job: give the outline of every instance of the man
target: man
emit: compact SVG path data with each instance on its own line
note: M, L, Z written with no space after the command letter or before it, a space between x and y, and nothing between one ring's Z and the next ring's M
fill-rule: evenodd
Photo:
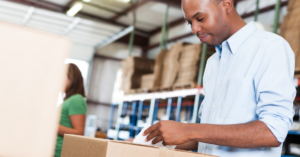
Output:
M294 113L293 108L293 101L295 97L295 89L293 84L294 66L294 54L288 43L281 37L272 33L265 32L257 30L253 22L246 24L235 9L233 0L182 0L182 6L186 20L191 26L193 33L204 43L210 46L215 46L217 52L209 58L206 66L203 83L204 87L205 98L200 108L199 115L201 120L201 124L185 124L172 121L162 121L153 125L145 131L144 136L148 135L146 141L153 139L153 144L162 141L164 145L177 145L176 149L194 150L198 149L198 152L224 157L280 157L281 153L281 147L291 126Z

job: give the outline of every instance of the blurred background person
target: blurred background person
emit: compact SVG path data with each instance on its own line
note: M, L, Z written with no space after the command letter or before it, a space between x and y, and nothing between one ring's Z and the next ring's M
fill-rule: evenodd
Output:
M84 88L84 83L82 75L79 69L76 65L71 63L72 64L68 64L68 69L65 88L65 94L64 101L62 105L61 116L58 130L58 134L57 139L55 151L55 157L60 157L63 143L64 134L84 135L85 120L86 118L87 107L86 103L84 99L85 95Z

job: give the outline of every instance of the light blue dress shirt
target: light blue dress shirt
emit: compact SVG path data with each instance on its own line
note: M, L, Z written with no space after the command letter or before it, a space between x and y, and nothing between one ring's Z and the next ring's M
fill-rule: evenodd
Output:
M288 132L292 125L294 116L293 103L296 93L293 81L295 62L294 54L288 43L281 37L275 34L263 31L258 31L254 23L250 22L227 40L220 45L216 47L216 53L210 57L207 63L204 75L203 84L205 98L200 108L199 113L201 123L226 125L235 124L246 123L257 120L264 122L280 143L284 142ZM202 143L200 142L198 146L198 152L224 157L281 157L282 146L275 148L242 149L216 145Z

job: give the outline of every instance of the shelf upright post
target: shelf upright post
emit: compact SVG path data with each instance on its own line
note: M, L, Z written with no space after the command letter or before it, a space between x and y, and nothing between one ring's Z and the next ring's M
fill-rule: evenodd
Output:
M166 110L166 114L168 118L168 120L170 120L171 112L172 104L173 98L168 98L167 109Z
M131 56L134 42L134 38L136 26L136 11L137 10L133 9L133 29L130 35L129 44L129 56ZM135 5L133 3L132 1L132 5Z
M204 42L202 45L201 60L199 70L197 85L198 85L197 87L198 89L201 88L202 83L203 81L203 77L205 62L206 58L207 46ZM192 119L191 122L192 123L196 123L198 115L198 110L200 105L199 104L201 95L198 92L195 96L194 106Z
M260 0L257 0L256 2L256 6L255 17L254 21L258 21L259 8L259 4Z
M134 129L137 123L136 122L136 116L137 118L136 113L137 105L137 101L133 101L132 103L130 121L130 138L133 138L134 137L134 133L135 129Z
M112 104L111 103L111 107L110 118L108 128L109 129L111 129L113 124L114 117L115 107L118 105Z
M178 97L177 102L176 114L176 118L175 121L179 122L180 121L181 111L182 101L182 97Z
M156 99L154 98L152 98L150 103L149 114L150 125L153 125L154 119L153 121L154 117L153 119L154 116L154 112Z
M277 0L276 6L275 9L275 13L274 26L273 33L277 34L279 18L281 6L281 0Z
M155 104L155 106L153 116L153 124L155 120L156 120L158 112L159 103L159 99L156 99Z
M169 5L167 5L165 15L164 22L162 28L161 35L161 39L160 46L161 50L163 49L167 49L168 32L168 27L167 29L168 25L167 27L168 23L168 17L169 9Z
M116 137L115 135L114 140L118 140L120 129L120 124L122 120L121 115L122 115L123 105L123 101L122 101L119 103L117 116L115 128L116 130Z

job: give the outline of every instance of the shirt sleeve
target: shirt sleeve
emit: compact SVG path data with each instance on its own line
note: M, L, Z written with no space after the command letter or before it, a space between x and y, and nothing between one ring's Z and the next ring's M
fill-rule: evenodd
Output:
M85 115L87 111L87 107L85 101L81 96L77 95L72 97L71 96L69 107L68 113L69 111L69 116L74 115L83 114Z
M264 122L276 138L278 142L283 143L293 123L294 110L293 109L293 101L296 95L296 91L293 82L295 62L294 54L288 43L282 39L278 39L267 44L266 49L263 54L259 69L254 78L254 82L256 89L256 95L257 107L256 112L260 121Z

